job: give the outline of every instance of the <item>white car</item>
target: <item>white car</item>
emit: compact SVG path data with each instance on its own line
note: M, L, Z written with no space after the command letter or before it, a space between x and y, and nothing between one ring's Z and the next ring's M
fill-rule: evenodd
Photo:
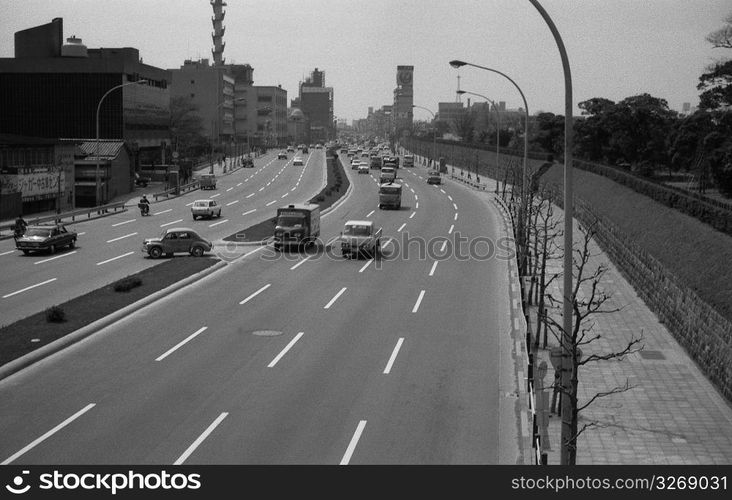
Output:
M296 166L302 166L304 163L302 157L295 157L293 161L293 165Z
M353 159L351 162L351 168L352 170L357 169L360 167L361 163L359 160Z
M361 162L358 167L358 174L369 174L370 172L369 166Z
M195 220L199 217L213 218L214 216L221 217L221 206L214 200L207 199L203 200L196 200L191 207L191 209L193 220Z

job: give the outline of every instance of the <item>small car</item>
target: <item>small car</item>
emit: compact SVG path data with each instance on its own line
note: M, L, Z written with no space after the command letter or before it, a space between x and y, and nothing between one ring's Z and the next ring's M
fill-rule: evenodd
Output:
M351 162L351 168L352 170L356 170L360 167L361 163L359 160L353 159Z
M48 252L53 254L59 249L65 247L74 248L77 238L77 233L73 231L68 231L63 224L49 224L47 225L28 225L22 237L16 239L16 248L27 255L32 252Z
M164 254L170 258L176 253L188 253L196 257L201 257L204 253L213 250L213 242L202 237L196 232L189 228L180 227L178 228L168 228L163 230L158 238L149 238L144 240L141 251L155 260Z
M287 152L285 151L280 151L277 155L277 159L287 159L288 157Z
M436 170L433 170L428 173L427 182L429 184L441 184L441 177L440 172Z
M303 145L301 149L303 154L305 154L309 152L309 148L307 146Z
M215 200L208 199L196 200L191 207L191 212L194 221L199 217L204 217L213 218L214 216L221 217L221 207Z
M254 163L251 157L247 157L243 159L243 168L254 168Z
M371 172L367 164L361 163L358 168L358 174L368 174Z
M301 157L295 157L293 160L293 165L296 166L300 166L304 165L303 158Z
M287 148L287 152L294 152L295 150L293 146L288 146Z

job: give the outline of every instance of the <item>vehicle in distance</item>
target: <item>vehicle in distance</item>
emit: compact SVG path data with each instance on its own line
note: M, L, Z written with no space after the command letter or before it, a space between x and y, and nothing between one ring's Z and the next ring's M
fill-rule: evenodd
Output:
M302 166L304 163L302 157L295 157L293 161L293 165L296 166Z
M394 182L396 179L396 171L394 167L387 164L382 167L379 179L380 183L390 182Z
M302 204L290 204L286 206L278 208L276 218L274 222L274 236L273 245L276 250L280 250L282 247L294 245L299 247L306 244L314 242L320 236L320 208L318 204L306 203Z
M279 151L277 155L277 159L287 159L288 157L288 155L286 151Z
M254 167L254 163L251 157L248 156L243 159L243 165L242 163L243 168L252 168Z
M215 174L202 174L199 179L199 183L200 189L216 189L216 184L217 182Z
M378 209L389 208L400 209L401 205L402 185L398 183L389 182L391 183L380 184L379 189L379 202Z
M414 167L414 155L410 154L406 154L404 155L403 166L406 167Z
M322 144L318 143L317 145L316 143L315 149L321 149L323 148Z
M437 170L432 170L428 173L427 182L429 184L441 184L441 175L439 171Z
M358 170L358 174L369 174L370 172L368 165L367 165L364 163L359 163Z
M199 217L213 218L214 216L219 217L221 216L221 207L215 200L208 199L196 200L191 207L191 212L194 221Z
M16 248L22 251L26 255L32 252L48 252L52 254L62 247L74 248L78 236L76 232L67 230L63 224L49 224L47 225L28 225L24 235L16 240Z
M356 159L352 159L351 164L351 169L357 169L360 167L361 163L360 161Z
M286 148L287 150L287 152L293 152L295 151L294 147L290 145Z
M302 145L301 149L303 154L305 154L309 152L309 150L308 146L304 145Z
M375 258L380 251L380 240L382 232L381 228L376 228L373 221L363 220L348 220L345 224L340 236L341 253L345 258L358 257L361 255L368 256Z
M163 255L171 257L176 253L188 253L196 257L201 257L204 253L213 250L213 243L202 237L191 228L169 228L162 231L159 237L144 239L142 247L142 252L148 254L151 258L156 259Z
M382 158L378 156L372 156L370 159L370 168L376 169L380 169L382 165Z

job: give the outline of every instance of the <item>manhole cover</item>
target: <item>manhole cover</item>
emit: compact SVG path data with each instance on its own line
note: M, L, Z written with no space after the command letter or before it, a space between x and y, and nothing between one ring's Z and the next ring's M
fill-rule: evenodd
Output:
M665 355L661 351L655 350L640 350L639 353L641 357L645 359L662 360L666 359Z
M283 332L274 330L257 330L252 332L253 335L260 336L275 336L282 335Z

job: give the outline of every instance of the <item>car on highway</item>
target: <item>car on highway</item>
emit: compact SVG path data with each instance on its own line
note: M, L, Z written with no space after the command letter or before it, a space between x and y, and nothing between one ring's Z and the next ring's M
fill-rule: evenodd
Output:
M295 150L293 146L288 146L286 150L288 151L286 152L295 152Z
M194 221L199 217L213 218L214 217L221 217L221 207L215 200L209 199L204 199L200 200L196 200L191 207L191 212Z
M213 242L202 237L195 231L189 228L181 227L164 229L158 237L145 239L142 246L142 252L150 256L151 258L156 259L164 255L171 258L175 253L187 253L198 258L213 249Z
M369 166L364 163L360 162L358 168L358 174L369 174L370 172Z
M432 170L428 173L427 182L429 184L441 184L441 175L439 171L437 170Z
M317 145L316 143L315 149L322 149L323 147L324 146L320 143L318 143Z
M354 158L354 159L351 160L351 169L357 170L359 167L361 163L361 161Z
M64 247L73 248L77 240L77 232L67 230L63 224L40 224L38 225L28 225L22 237L16 239L16 248L27 255L33 252L47 252L53 254L59 249Z
M287 151L279 151L277 155L277 159L287 159L288 157Z
M293 165L296 166L300 166L304 165L303 158L298 156L293 159Z
M382 167L379 179L380 183L389 182L394 182L396 179L396 171L394 167L385 165L386 166Z
M200 176L199 181L199 185L201 190L208 189L216 189L216 182L217 182L215 174L208 173Z
M358 257L362 255L368 256L372 258L376 258L380 251L381 245L382 227L377 228L372 220L347 220L344 226L344 230L340 234L340 247L342 256L346 258Z

